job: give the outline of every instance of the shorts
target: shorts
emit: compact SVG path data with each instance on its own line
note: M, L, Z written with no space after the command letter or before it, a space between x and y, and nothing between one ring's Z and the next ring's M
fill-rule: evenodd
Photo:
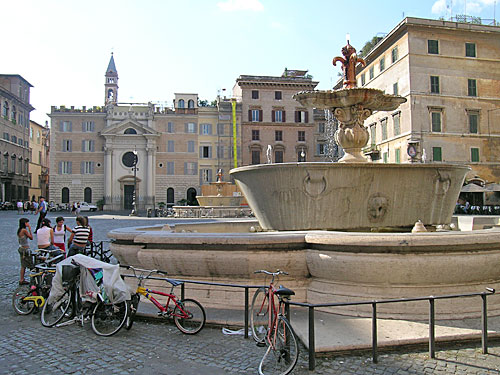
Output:
M21 246L18 248L19 256L20 254L20 259L21 267L27 268L31 268L32 266L32 261L31 252L29 248L26 248Z
M60 249L64 252L66 251L65 246L65 244L63 243L54 243L54 246L58 247Z

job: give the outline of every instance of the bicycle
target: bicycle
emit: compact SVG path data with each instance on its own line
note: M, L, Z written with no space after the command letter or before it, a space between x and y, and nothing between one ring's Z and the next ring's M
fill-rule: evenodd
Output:
M164 317L173 318L175 324L182 333L191 335L196 334L201 331L205 324L206 318L205 310L199 302L193 299L188 299L178 300L176 296L173 292L175 287L182 285L183 282L168 278L162 279L171 284L170 293L163 292L150 289L143 287L144 280L151 279L151 274L155 273L167 275L165 271L140 269L132 266L120 265L125 269L132 270L133 276L138 279L138 283L135 294L132 294L131 298L130 315L125 324L125 329L130 329L136 314L141 295L150 300L153 304L159 310L158 315ZM152 296L154 294L167 297L166 303L164 305ZM168 306L172 300L173 307Z
M278 269L275 273L264 270L258 270L253 273L262 273L272 276L269 287L257 289L253 297L251 308L251 326L252 336L259 346L267 345L267 349L259 365L259 375L278 374L285 375L290 373L297 363L299 352L298 342L293 330L285 315L285 301L295 294L292 290L281 286L277 289L275 287L275 279L281 275L289 275L285 272ZM278 306L276 306L276 298L278 301Z
M44 305L45 301L49 294L55 269L55 264L64 258L64 254L54 256L59 250L38 249L31 252L33 266L31 267L30 280L29 284L19 286L14 292L12 298L12 305L15 311L21 315L27 315Z
M111 336L117 333L123 326L129 313L128 311L129 305L127 301L115 303L108 302L105 296L100 292L89 296L96 299L96 302L82 301L78 285L80 280L80 266L76 265L62 265L62 281L64 293L55 299L55 301L47 302L43 307L41 315L41 321L43 326L48 327L60 327L78 322L82 327L85 321L90 320L93 331L100 336ZM102 280L102 269L89 269L96 280ZM60 323L65 316L71 320Z

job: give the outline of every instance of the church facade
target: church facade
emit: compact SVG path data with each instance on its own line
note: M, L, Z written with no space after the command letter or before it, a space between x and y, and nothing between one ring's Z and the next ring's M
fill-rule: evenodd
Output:
M135 191L137 210L152 208L163 202L169 206L194 202L202 184L213 182L218 169L223 169L225 181L229 178L228 174L233 158L229 145L233 144L231 105L227 99L218 98L216 106L198 107L198 94L184 93L175 94L174 108L162 108L150 103L122 103L118 101L118 74L112 55L105 76L105 106L84 107L80 108L51 107L50 199L62 203L83 202L100 203L108 210L132 209ZM241 103L236 104L236 119L238 131L241 123Z

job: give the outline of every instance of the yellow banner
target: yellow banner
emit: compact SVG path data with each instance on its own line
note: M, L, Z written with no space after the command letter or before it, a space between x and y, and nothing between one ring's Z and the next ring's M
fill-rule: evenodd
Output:
M233 152L234 164L234 168L237 168L237 133L236 112L236 100L233 99L231 103L232 105L232 110L233 130Z

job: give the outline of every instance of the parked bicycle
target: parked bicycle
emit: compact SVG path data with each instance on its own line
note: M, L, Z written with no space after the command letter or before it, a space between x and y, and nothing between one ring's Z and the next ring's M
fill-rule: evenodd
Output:
M55 250L38 249L31 252L32 256L32 262L33 266L31 269L29 285L20 285L14 292L12 298L12 304L15 311L21 315L27 315L39 308L43 307L45 301L49 294L55 269L55 264L64 259L64 254L58 255L59 251Z
M251 308L251 328L253 337L259 346L268 345L267 350L262 359L259 365L259 375L278 374L284 375L290 373L297 363L299 352L298 342L293 330L285 315L285 301L295 294L293 291L282 286L275 288L275 279L277 284L279 275L288 275L286 272L278 270L275 272L271 272L264 270L258 270L253 273L263 273L272 277L268 288L258 288L253 297Z
M59 327L75 323L79 323L82 327L85 321L90 320L93 331L98 335L103 336L110 336L116 334L123 326L129 313L128 311L129 303L126 301L115 303L109 302L104 294L100 292L88 297L95 298L96 302L82 301L79 288L80 280L80 265L62 265L62 285L65 292L53 301L48 300L42 309L41 318L42 325L49 327ZM97 281L102 280L102 269L88 269ZM60 323L65 317L71 320Z
M193 299L188 299L178 300L174 292L174 288L183 284L183 282L167 278L163 279L171 285L170 293L154 290L143 287L144 281L151 278L153 273L168 275L165 271L140 269L132 266L120 266L132 271L134 276L138 281L136 293L132 295L131 300L130 315L126 321L125 328L130 329L136 314L141 295L150 300L159 311L157 315L168 318L173 318L175 324L180 331L185 334L195 334L201 331L205 324L206 318L205 310L199 302ZM166 304L161 304L152 294L167 297ZM169 306L171 301L174 306Z

